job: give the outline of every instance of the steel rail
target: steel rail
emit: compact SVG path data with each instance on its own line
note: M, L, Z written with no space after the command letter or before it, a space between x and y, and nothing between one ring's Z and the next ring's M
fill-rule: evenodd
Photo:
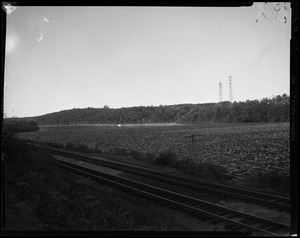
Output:
M290 226L270 220L255 216L217 205L198 199L171 191L122 177L105 173L69 162L58 160L61 167L69 170L77 174L89 177L89 178L108 183L116 187L124 189L137 194L145 196L151 200L159 201L172 206L173 209L181 210L187 214L203 219L205 217L236 227L238 227L237 230L254 232L271 236L279 236L284 234L286 235L290 233Z
M85 155L81 155L70 153L60 151L51 149L46 149L51 153L71 157L96 164L114 169L139 175L145 176L156 179L173 184L178 185L182 185L198 191L203 191L225 195L231 198L234 198L260 205L263 205L273 209L276 209L280 211L290 211L290 199L285 197L267 194L251 190L247 190L242 188L225 185L199 180L192 178L179 175L169 174L164 173L155 170L133 165L129 165L121 162L107 161L102 160L89 157Z

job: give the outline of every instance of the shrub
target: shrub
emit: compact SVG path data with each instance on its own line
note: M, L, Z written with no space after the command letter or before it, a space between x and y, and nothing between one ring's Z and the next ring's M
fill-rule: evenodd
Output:
M175 166L178 170L182 171L186 171L187 168L189 163L189 159L180 159L182 160L177 160Z
M264 188L274 190L277 192L283 193L287 193L287 195L290 191L290 176L281 173L277 170L264 171L258 170L259 171L255 171L245 179L247 185L257 188Z
M134 150L130 150L129 153L130 156L134 159L141 159L143 157L142 154Z
M196 176L203 179L209 180L220 181L218 182L224 181L230 179L230 177L227 172L226 168L221 166L205 162L196 162L191 159L177 159L177 157L175 153L170 150L165 150L167 151L161 152L156 158L155 156L154 163L157 165L166 166L170 167L177 168L178 170L190 175Z
M227 172L226 168L221 166L209 163L199 163L198 166L197 176L204 179L213 180L221 182L231 179Z
M96 147L91 148L90 146L88 149L88 153L97 153L102 154L103 153L102 150Z
M114 148L113 150L113 154L125 156L127 154L127 150L124 148Z
M88 149L87 145L81 144L79 144L77 145L75 150L79 152L85 153L89 151L89 147Z
M145 161L153 162L154 161L156 157L155 154L151 153L145 153L144 155Z
M65 149L70 150L74 150L76 148L72 143L68 142L65 146Z
M165 150L167 151L162 152L155 158L154 163L157 165L167 166L174 167L176 163L176 154L174 153L170 150Z

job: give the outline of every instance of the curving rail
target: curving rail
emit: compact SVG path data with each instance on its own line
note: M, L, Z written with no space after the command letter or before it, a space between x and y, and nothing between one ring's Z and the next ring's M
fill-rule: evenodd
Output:
M89 168L64 161L58 159L58 163L62 168L67 169L75 173L110 185L119 189L123 189L136 195L145 197L151 201L155 201L172 208L201 219L209 219L213 221L220 222L227 224L234 230L246 232L254 232L254 234L262 235L275 236L288 235L290 232L290 226L280 223L234 210L188 196L170 191L126 178L108 174Z
M203 191L241 200L247 202L268 207L268 208L275 209L279 211L290 211L290 198L258 192L259 191L250 190L238 187L215 183L201 180L185 176L166 173L152 169L147 168L134 165L131 165L120 162L110 161L92 158L86 155L81 155L48 148L47 147L46 151L58 155L65 156L73 158L118 170L126 172L144 176L171 184L179 185L188 188L199 191Z

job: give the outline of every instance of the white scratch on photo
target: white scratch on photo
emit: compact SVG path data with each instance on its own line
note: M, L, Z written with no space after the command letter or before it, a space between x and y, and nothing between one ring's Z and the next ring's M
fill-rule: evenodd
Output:
M43 16L43 21L44 21L49 24L53 24L55 22L52 20L47 19L49 18L44 17Z
M3 4L3 8L5 12L6 11L7 14L11 14L16 8L17 7L10 5L12 4Z
M43 34L41 33L39 33L39 35L37 39L35 39L39 42L41 42L43 39Z
M50 23L50 21L45 17L44 16L43 20L48 23Z

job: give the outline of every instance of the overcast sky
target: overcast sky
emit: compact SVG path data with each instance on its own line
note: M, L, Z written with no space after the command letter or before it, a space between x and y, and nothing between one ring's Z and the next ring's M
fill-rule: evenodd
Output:
M282 6L276 6L272 3L259 3L249 7L206 8L202 7L18 7L7 15L6 57L5 62L4 112L7 117L16 116L35 116L66 109L92 107L101 108L106 105L112 108L117 108L134 106L167 105L187 103L198 103L219 102L219 82L223 83L223 100L229 100L229 91L228 76L232 76L233 101L244 101L248 99L259 99L285 93L289 95L291 15L290 4L286 9Z

